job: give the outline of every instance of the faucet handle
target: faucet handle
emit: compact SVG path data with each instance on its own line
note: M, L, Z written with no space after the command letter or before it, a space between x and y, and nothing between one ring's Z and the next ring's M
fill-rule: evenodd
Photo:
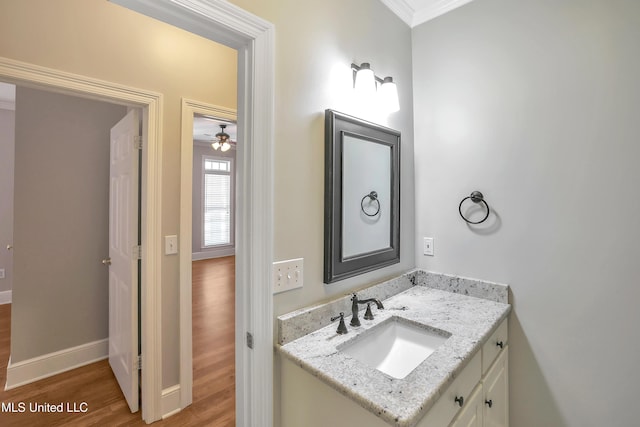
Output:
M330 318L331 322L335 321L339 318L340 320L339 325L336 331L339 334L346 334L348 331L344 321L344 312L339 312L341 313L337 316Z
M369 320L373 320L374 318L374 317L371 310L370 303L367 303L367 305L366 310L364 315L364 319Z

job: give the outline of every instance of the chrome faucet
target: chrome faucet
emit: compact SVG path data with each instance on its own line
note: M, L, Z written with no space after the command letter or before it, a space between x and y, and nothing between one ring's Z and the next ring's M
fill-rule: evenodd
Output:
M360 321L358 317L358 304L361 304L373 302L375 303L378 309L384 309L383 305L378 299L372 298L363 300L359 300L356 294L354 293L351 299L352 303L352 318L350 322L350 326L359 326L361 325ZM368 315L371 315L370 308L368 310Z

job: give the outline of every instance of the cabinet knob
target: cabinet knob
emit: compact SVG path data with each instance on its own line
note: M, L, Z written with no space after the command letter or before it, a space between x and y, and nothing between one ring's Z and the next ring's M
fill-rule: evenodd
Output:
M456 396L455 398L455 402L459 404L460 407L462 407L464 403L464 399L463 396Z
M504 348L504 344L503 341L499 341L495 344L502 349Z
M485 400L485 404L488 405L489 408L492 408L492 401L490 398L489 400Z

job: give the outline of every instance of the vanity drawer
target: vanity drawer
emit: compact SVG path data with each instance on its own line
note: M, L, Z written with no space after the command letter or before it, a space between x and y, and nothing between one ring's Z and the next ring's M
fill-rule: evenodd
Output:
M482 348L482 374L484 375L488 370L498 355L508 344L508 319L505 319L484 344Z
M479 350L473 357L469 363L447 388L429 411L415 427L447 426L453 419L460 410L468 401L474 388L480 380L481 376L481 353ZM460 398L462 398L462 407L460 404Z

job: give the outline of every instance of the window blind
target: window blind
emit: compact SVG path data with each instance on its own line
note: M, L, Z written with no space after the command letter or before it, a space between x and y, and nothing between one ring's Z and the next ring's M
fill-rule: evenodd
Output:
M231 199L231 189L230 162L210 162L208 159L205 163L203 205L203 222L204 246L209 246L226 245L231 244L231 216L232 212Z

